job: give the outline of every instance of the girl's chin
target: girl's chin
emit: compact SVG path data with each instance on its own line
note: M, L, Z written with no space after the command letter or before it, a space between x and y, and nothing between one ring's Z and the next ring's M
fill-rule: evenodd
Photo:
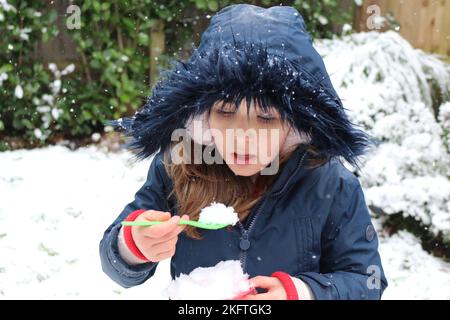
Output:
M227 164L231 170L232 171L237 175L242 176L251 176L257 173L261 170L261 166L258 164L243 164L245 165L239 164L227 163Z

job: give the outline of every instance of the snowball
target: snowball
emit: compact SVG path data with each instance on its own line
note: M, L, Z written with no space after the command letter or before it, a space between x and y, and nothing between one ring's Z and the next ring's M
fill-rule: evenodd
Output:
M227 261L221 261L213 267L199 267L195 269L188 275L182 274L170 283L166 290L166 294L173 300L220 300L231 299L253 289L248 280L248 274L244 273L238 260L229 260Z
M212 224L224 224L235 225L239 220L238 215L231 206L227 207L222 203L213 202L210 206L206 207L201 210L199 218L199 222L207 223Z

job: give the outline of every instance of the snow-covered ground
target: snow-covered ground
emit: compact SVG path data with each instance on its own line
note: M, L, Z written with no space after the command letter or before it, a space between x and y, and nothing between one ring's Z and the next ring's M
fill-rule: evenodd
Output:
M47 148L0 153L0 299L23 298L52 299L92 298L111 299L166 299L162 292L170 282L169 260L160 263L154 277L141 286L130 289L123 289L111 281L101 270L98 249L103 232L128 202L132 200L135 192L143 183L151 160L138 163L130 163L130 153L106 153L93 146L71 151L60 145ZM385 292L384 299L450 299L450 265L422 250L419 241L405 231L387 238L380 232L380 250L390 286Z

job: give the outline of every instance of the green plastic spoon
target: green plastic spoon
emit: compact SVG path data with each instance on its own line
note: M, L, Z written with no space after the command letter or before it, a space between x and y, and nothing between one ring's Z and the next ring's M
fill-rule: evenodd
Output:
M181 219L178 224L181 225L189 225L200 228L205 229L216 230L224 228L230 225L228 224L220 224L204 223L199 221L183 220ZM165 221L122 221L121 225L128 226L143 226L143 227L155 225L163 223Z

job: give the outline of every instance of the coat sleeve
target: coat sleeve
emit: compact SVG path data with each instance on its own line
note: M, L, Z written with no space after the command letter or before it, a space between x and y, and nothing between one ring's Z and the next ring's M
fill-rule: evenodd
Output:
M320 272L306 272L295 275L308 284L313 292L315 299L331 299L335 300L342 299L380 299L383 292L387 285L378 250L378 239L375 229L372 224L362 188L358 180L355 176L348 185L344 185L333 201L332 208L322 232L321 239L322 243L321 248Z
M134 201L128 203L120 214L104 233L99 246L101 265L104 272L114 281L126 289L143 283L155 273L157 264L156 262L151 262L135 265L130 265L126 263L119 253L118 246L118 236L121 226L121 222L132 212L139 209L166 211L170 211L168 202L165 196L166 192L167 177L165 171L163 160L163 152L159 151L154 157L150 165L146 181L135 195Z

